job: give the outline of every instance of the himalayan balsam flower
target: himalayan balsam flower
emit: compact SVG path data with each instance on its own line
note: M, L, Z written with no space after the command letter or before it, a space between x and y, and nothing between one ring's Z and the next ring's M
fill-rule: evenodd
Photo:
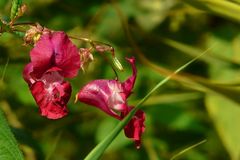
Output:
M99 80L95 80L89 83L80 90L78 94L78 99L82 102L96 107L100 109L109 115L117 119L121 120L130 112L133 107L127 105L127 99L132 92L133 87L135 82L136 76L137 70L136 72L135 59L131 58L126 60L132 65L133 74L126 81L122 82L115 80L104 80L106 79ZM144 122L145 118L145 114L142 110L138 110L129 123L125 126L124 131L125 135L129 138L134 140L137 148L140 148L141 142L141 136L145 129Z
M68 111L66 105L71 95L71 86L69 82L64 81L64 78L72 78L76 76L80 67L80 56L77 47L72 43L64 32L47 32L41 36L30 53L31 62L25 66L23 73L24 80L28 83L29 87L34 98L39 107L39 110L42 116L44 116L50 119L58 119L63 117L67 115Z

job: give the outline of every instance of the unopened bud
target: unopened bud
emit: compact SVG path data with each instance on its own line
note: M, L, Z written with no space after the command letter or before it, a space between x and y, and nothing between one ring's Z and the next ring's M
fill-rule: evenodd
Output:
M123 71L124 70L120 62L117 58L117 57L114 56L113 59L113 63L116 68L121 71Z

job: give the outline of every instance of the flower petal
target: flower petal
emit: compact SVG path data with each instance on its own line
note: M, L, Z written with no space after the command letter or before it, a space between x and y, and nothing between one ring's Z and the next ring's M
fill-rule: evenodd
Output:
M78 94L78 98L80 101L93 106L97 107L105 112L110 115L118 119L120 119L120 117L116 111L121 111L125 109L126 107L126 101L125 97L121 95L121 86L119 82L115 80L95 80L89 83L80 90Z
M133 73L134 74L125 81L126 82L121 83L120 81L116 80L95 80L89 83L85 86L79 91L78 96L79 101L83 102L87 104L92 105L102 110L111 116L112 116L118 119L121 119L119 112L123 112L128 108L127 103L127 99L130 94L135 82L136 76L135 58L130 58L126 60L132 65Z
M51 41L53 45L54 50L55 62L55 63L57 67L62 69L63 70L59 73L64 77L71 78L76 76L80 67L81 62L80 61L80 56L79 52L77 48L70 40L67 35L63 32L54 32L52 35Z
M145 129L144 120L145 122L145 114L142 110L138 110L129 122L125 127L124 130L124 134L125 132L126 137L133 139L135 142L136 148L139 149L141 145L141 136ZM126 112L122 114L122 117L124 117L129 113L132 108L133 107L129 107L129 111Z
M33 67L32 63L28 63L24 68L23 73L23 77L24 79L28 84L30 87L35 81L34 79L31 75L31 74L33 71Z
M122 87L126 96L126 97L130 97L129 96L132 92L132 90L134 86L136 78L137 72L136 66L135 63L135 58L133 57L131 58L126 58L127 61L131 64L132 68L132 76L130 76L127 80L122 83Z
M48 32L50 33L43 34L40 39L36 44L34 48L30 51L31 61L33 66L34 76L38 78L40 78L46 71L51 70L58 70L60 74L64 77L71 78L77 75L78 71L80 68L80 56L77 48L69 39L67 35L63 32Z
M42 116L44 116L50 119L58 119L63 117L67 115L68 112L67 107L66 105L69 100L71 93L71 86L68 82L64 82L55 84L53 88L49 89L49 87L46 88L46 85L41 81L37 81L37 82L33 84L30 88L32 94L36 102L39 106L39 110Z
M40 78L44 72L53 66L54 60L53 62L54 54L54 49L52 45L51 38L51 34L43 34L40 38L40 39L36 44L35 46L30 52L31 61L33 66L34 74L35 77Z

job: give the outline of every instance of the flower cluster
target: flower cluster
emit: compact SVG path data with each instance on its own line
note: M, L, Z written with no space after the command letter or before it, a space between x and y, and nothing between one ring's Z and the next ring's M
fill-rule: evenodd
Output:
M73 78L77 76L79 69L83 69L88 62L94 60L89 49L82 48L78 49L70 40L64 32L56 31L51 31L38 26L35 28L31 28L27 33L25 37L25 43L34 44L34 48L30 52L31 62L25 66L23 73L24 80L28 83L31 92L35 100L39 107L40 114L50 119L60 119L68 114L67 104L71 96L71 84L63 79L66 78ZM122 82L118 80L108 80L104 79L92 81L82 88L77 95L78 101L97 107L109 115L121 121L134 107L127 104L127 99L131 94L135 83L137 71L134 58L130 58L126 60L132 65L133 74L126 81ZM145 129L144 123L145 119L145 112L138 110L128 124L125 126L124 131L126 136L134 140L137 148L140 148L141 136Z

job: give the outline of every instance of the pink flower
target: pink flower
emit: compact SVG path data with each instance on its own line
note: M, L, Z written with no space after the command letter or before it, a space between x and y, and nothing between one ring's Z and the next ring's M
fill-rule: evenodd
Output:
M126 81L122 82L115 80L95 80L89 83L85 86L79 91L78 96L79 101L83 102L87 104L92 105L100 109L111 116L121 120L129 113L132 108L127 105L127 99L130 95L134 86L135 81L137 72L135 64L135 58L130 58L126 60L132 65L133 74ZM137 148L141 147L140 146L140 140L141 136L144 131L145 125L144 127L145 114L143 111L139 110L127 125L124 130L125 130L125 134L128 138L132 138L136 143Z
M76 46L68 39L67 35L63 32L52 32L54 33L43 34L40 39L30 53L31 58L31 62L25 66L23 73L23 78L28 84L30 88L32 94L36 102L39 106L39 110L42 116L44 116L50 119L58 119L63 117L67 115L68 111L66 105L70 98L71 94L71 84L63 80L66 77L71 78L77 75L77 73L80 67L80 58L78 50Z

